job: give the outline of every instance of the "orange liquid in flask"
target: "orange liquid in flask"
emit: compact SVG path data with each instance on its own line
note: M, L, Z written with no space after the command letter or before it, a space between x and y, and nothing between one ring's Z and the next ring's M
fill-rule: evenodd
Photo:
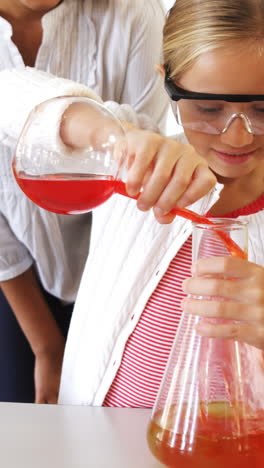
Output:
M165 427L161 427L158 422L160 418L158 414L151 420L148 430L148 444L154 456L168 467L173 468L260 468L264 467L264 432L257 431L257 421L264 418L264 413L254 415L251 421L246 422L251 428L251 434L239 437L232 437L231 416L229 421L226 412L228 410L225 402L214 402L208 405L208 410L207 420L203 422L202 411L197 420L194 438L190 441L191 435L189 432L185 437L182 433L178 434ZM173 407L169 411L176 411Z

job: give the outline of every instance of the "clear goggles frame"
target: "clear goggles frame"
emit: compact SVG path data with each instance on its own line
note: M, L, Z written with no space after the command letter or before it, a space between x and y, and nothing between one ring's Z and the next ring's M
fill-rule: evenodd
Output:
M199 132L217 135L224 133L236 119L241 119L243 122L247 131L251 134L256 135L264 135L264 94L218 94L190 91L182 88L176 84L170 72L170 67L164 64L165 73L164 82L165 88L171 100L172 108L178 124L186 129L190 129Z
M219 135L225 133L236 119L241 119L248 133L257 136L264 135L264 103L263 101L251 103L248 112L234 112L229 109L229 111L224 109L226 103L220 104L213 101L211 102L207 100L206 102L194 100L195 101L181 99L179 102L171 101L172 108L177 124L184 128L206 134Z

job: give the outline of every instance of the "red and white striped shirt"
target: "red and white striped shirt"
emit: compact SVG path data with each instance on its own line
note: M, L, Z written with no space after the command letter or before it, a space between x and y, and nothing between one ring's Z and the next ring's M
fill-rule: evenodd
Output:
M181 302L184 297L182 289L182 281L191 276L192 252L192 240L191 235L171 262L166 272L152 295L149 299L137 325L127 342L124 351L121 364L113 382L104 400L104 406L133 407L153 407L178 326L182 313ZM251 204L225 216L234 219L240 215L247 215L259 211L264 208L264 194L259 199Z

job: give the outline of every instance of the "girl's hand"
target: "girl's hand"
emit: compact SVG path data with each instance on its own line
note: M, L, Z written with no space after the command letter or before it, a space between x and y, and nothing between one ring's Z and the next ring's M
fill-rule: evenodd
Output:
M206 299L197 299L189 297L184 299L182 305L184 311L202 317L228 319L231 323L210 323L201 320L197 326L197 332L203 336L233 339L244 342L264 350L264 268L248 261L236 258L228 257L212 257L199 260L193 267L193 271L194 277L183 281L183 289L186 294L197 296L204 296Z
M138 200L137 205L139 209L145 211L153 207L155 215L158 221L162 223L167 223L172 221L174 216L166 215L170 210L176 206L182 208L193 203L206 194L213 188L216 182L216 178L209 168L206 161L196 153L191 145L177 142L169 138L162 137L158 134L147 131L134 128L130 128L126 134L126 139L128 151L128 160L127 191L130 196L135 196L143 186L143 191Z
M193 203L210 191L216 183L216 179L203 158L197 154L191 145L177 142L174 140L146 130L141 130L129 123L122 122L126 135L116 143L114 158L122 160L125 152L127 156L126 165L128 170L127 179L127 191L130 196L136 196L143 187L143 191L138 200L137 205L140 210L146 211L153 207L157 220L162 223L172 222L174 216L166 214L175 206L182 208ZM84 103L74 103L64 113L61 121L60 134L63 143L74 151L82 149L91 144L96 146L102 144L105 140L105 131L109 137L110 128L105 129L105 120L103 116L100 121L100 116Z

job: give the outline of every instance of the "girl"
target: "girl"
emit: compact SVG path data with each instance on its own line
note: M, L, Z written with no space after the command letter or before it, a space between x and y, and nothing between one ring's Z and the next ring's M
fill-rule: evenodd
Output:
M168 16L164 31L164 79L178 123L182 125L186 139L208 164L223 188L219 196L220 184L216 186L215 192L197 201L191 208L201 213L206 212L213 216L245 219L249 220L249 261L233 258L212 258L199 261L193 268L196 277L191 279L191 222L179 218L169 225L160 226L155 221L151 212L143 213L135 209L135 202L118 196L95 210L91 249L79 290L64 359L59 402L92 405L131 406L153 406L182 311L207 317L222 317L233 320L228 324L216 325L204 323L197 331L204 335L240 340L264 350L264 252L262 234L264 215L263 209L264 145L264 8L261 0L177 0ZM182 190L193 201L197 192L197 186L204 187L204 180L201 174L204 168L200 166L187 189ZM230 301L210 301L186 298L185 294L209 296L222 296ZM180 192L189 176L187 172L180 188L174 191L179 205L183 207L187 201ZM136 131L127 135L132 155L139 136ZM168 198L165 205L162 195L158 202L159 214L171 208ZM179 159L170 182L176 187L175 174L181 174L181 159ZM152 142L151 154L156 141L148 136ZM237 281L228 281L231 276Z

